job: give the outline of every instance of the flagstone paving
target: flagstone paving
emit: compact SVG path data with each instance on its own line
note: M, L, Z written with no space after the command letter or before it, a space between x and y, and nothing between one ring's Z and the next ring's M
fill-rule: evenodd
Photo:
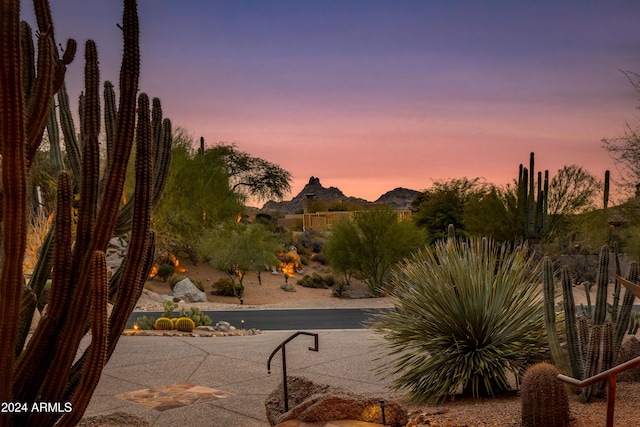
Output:
M146 407L161 411L205 402L233 396L234 394L190 383L178 383L180 384L166 385L118 394L117 397L131 401Z

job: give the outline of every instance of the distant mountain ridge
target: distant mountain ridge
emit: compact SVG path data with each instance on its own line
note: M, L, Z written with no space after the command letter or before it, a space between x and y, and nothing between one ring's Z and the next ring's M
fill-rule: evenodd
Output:
M289 214L299 212L303 207L303 201L311 198L322 201L331 201L336 200L345 203L376 204L386 204L396 209L409 209L411 203L414 198L419 192L418 191L400 187L393 190L389 191L378 198L374 203L360 198L346 196L341 190L336 187L331 187L327 188L321 185L319 178L311 176L309 181L299 193L289 201L277 202L272 200L267 202L261 209L268 210L278 211Z

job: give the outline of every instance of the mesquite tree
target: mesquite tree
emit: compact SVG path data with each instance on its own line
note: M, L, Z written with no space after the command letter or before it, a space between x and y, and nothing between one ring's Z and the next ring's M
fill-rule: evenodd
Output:
M155 100L152 121L148 95L137 93L140 64L137 6L135 0L125 0L122 28L124 44L119 86L119 102L105 92L105 125L108 138L108 161L101 177L98 137L100 132L99 75L97 50L94 42L88 41L85 48L85 91L81 101L80 148L76 141L64 90L59 93L60 118L70 170L59 172L55 213L50 231L42 246L41 255L29 281L22 276L29 210L27 178L32 161L40 145L54 97L64 81L65 66L73 60L76 42L68 40L63 56L59 58L49 6L47 0L33 0L38 26L37 57L28 25L21 23L19 1L0 1L0 118L2 241L0 284L0 402L64 402L73 409L65 413L0 413L0 426L24 426L75 425L85 411L103 369L112 352L141 291L153 260L154 236L150 228L150 212L162 189L169 162L171 136L170 123L165 119L160 127L160 102ZM121 268L108 279L104 252L114 232L122 233L129 229L129 250ZM123 207L122 198L128 162L136 136L135 194ZM48 306L29 341L27 336L36 305L48 278L52 280ZM91 343L82 354L77 355L81 340L90 330ZM107 316L107 302L113 303L113 311ZM77 207L77 220L71 213Z

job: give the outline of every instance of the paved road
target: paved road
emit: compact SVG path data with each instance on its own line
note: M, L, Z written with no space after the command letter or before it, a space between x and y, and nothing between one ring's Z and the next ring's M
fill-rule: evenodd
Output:
M361 329L366 328L366 323L370 318L375 309L341 309L285 309L277 310L273 309L216 311L203 311L212 319L214 326L217 321L228 321L235 327L248 329L253 328L264 330L341 329ZM163 312L133 312L126 327L131 328L138 317L144 315L159 318Z

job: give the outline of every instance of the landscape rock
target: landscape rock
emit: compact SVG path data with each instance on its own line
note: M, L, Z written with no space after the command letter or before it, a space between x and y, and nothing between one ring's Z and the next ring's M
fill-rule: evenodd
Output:
M289 411L284 413L284 392L282 383L270 394L265 402L267 418L271 426L290 420L297 420L307 422L339 420L352 420L378 423L382 424L382 411L379 403L385 400L385 420L387 426L401 427L406 425L408 418L406 409L397 403L376 397L365 396L356 394L342 388L324 384L319 384L302 377L289 376L287 380L289 400Z
M231 327L231 325L229 322L223 321L219 321L218 323L217 321L215 328L217 331L224 332L229 332Z
M281 287L282 289L288 292L296 292L295 284L294 284L291 282L286 282L281 285Z
M123 249L127 248L128 244L127 243L123 238L119 237L112 237L109 242L109 246L113 247L117 249Z
M150 302L158 303L162 303L164 300L163 296L155 292L143 288L141 293L140 300L144 300L143 302L147 303Z
M205 292L199 290L188 277L182 280L176 283L173 289L173 296L176 297L185 296L188 302L192 303L197 302L207 302L207 298Z

